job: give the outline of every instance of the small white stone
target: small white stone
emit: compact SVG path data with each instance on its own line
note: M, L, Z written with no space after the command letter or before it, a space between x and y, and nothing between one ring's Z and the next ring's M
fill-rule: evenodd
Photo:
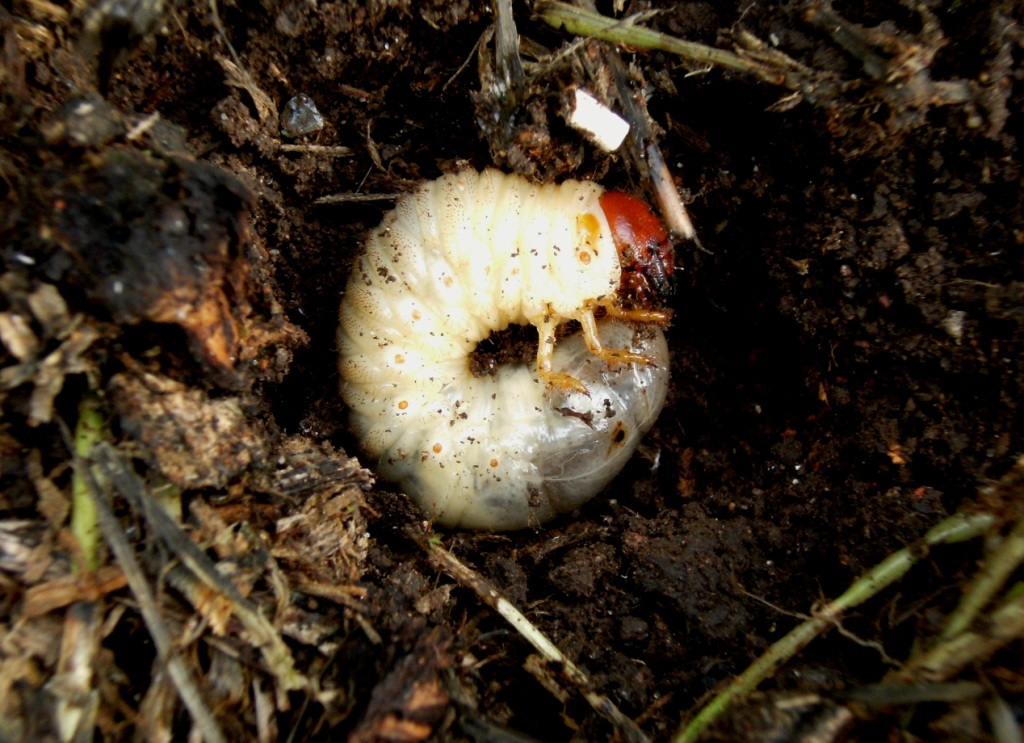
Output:
M608 152L614 151L621 145L629 131L629 125L624 119L584 90L576 89L575 94L574 110L569 120L570 125L589 134L596 144Z
M951 310L941 322L943 328L954 340L958 344L962 341L964 329L964 325L967 313L961 310Z

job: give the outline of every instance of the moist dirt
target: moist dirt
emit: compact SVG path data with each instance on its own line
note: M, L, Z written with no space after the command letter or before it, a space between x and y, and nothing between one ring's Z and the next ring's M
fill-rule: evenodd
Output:
M90 16L83 4L15 0L0 7L0 181L6 314L31 316L37 344L62 351L59 381L4 382L0 519L38 525L58 556L34 573L5 566L5 636L12 636L27 590L72 570L60 512L46 509L39 479L70 493L67 437L86 389L102 392L111 439L147 482L169 483L184 504L182 525L203 548L238 560L265 548L283 568L255 573L249 591L294 604L317 632L285 634L303 673L316 677L320 695L295 693L265 726L247 688L211 695L234 719L223 726L232 738L271 728L275 737L419 740L602 740L616 733L564 680L533 670L532 648L490 608L431 564L422 547L424 516L384 482L371 483L344 421L334 341L339 299L363 234L415 183L458 168L498 166L540 179L596 178L609 187L650 195L626 157L601 152L565 123L559 106L573 85L588 84L574 55L599 46L547 26L525 5L513 5L531 91L510 115L491 95L494 10L481 2L174 2L148 27ZM690 711L820 604L842 593L860 574L958 510L988 509L1001 519L1019 518L1021 493L981 498L978 490L1009 475L1022 449L1024 366L1024 225L1019 140L1024 133L1021 10L1015 3L925 3L923 7L854 1L829 5L683 2L627 5L626 13L654 9L643 24L679 38L732 49L742 30L803 65L803 91L652 50L619 48L700 238L677 241L678 283L671 307L672 387L664 412L620 477L576 514L531 531L498 535L439 531L442 543L530 618L646 735L667 740ZM762 694L813 693L818 701L796 713L754 696L713 734L732 740L797 739L852 689L879 681L942 623L982 555L980 544L946 547L761 684ZM103 739L131 737L141 699L168 706L169 729L181 738L189 720L170 691L160 703L147 694L159 665L129 589L104 593L100 715ZM989 722L937 704L906 717L905 708L860 710L847 735L990 736ZM341 564L319 537L286 540L288 518L317 520L307 492L283 480L283 470L358 485L317 495L316 508L335 503L340 535L358 512ZM985 677L1021 719L1024 699L1019 641L964 678ZM187 658L201 685L216 687L217 651L235 647L231 622L205 641L195 628ZM57 661L44 653L6 687L22 689L11 715L29 718ZM478 354L478 372L525 356L514 334ZM25 366L36 352L5 331L5 366ZM172 582L174 627L189 628L188 590ZM175 255L150 256L148 245L175 243L182 218L190 224ZM117 511L139 551L150 551L143 526ZM864 34L855 42L828 31L830 13ZM28 619L60 636L63 608ZM322 118L294 121L298 95L306 95ZM54 313L36 312L44 283L60 294ZM219 525L249 547L215 548ZM513 116L515 133L504 139L490 115ZM244 667L262 668L252 649L232 657ZM75 114L83 99L102 115ZM290 590L267 588L283 573ZM328 594L330 580L352 590Z

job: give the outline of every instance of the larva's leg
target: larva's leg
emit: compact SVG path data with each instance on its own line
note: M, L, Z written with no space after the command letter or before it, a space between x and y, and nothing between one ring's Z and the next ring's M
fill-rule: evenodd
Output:
M647 323L656 323L662 325L668 325L672 312L665 310L627 309L610 302L603 302L595 306L602 307L606 312L608 316L623 320L628 322Z
M605 349L598 334L593 308L587 307L580 311L575 318L581 323L584 338L590 352L607 363L620 363L624 364L633 363L645 366L653 364L653 360L648 356L634 352L628 349Z
M538 326L538 343L537 366L539 376L546 386L558 389L564 392L578 392L589 396L589 392L582 382L569 374L552 371L553 359L557 322L549 321Z

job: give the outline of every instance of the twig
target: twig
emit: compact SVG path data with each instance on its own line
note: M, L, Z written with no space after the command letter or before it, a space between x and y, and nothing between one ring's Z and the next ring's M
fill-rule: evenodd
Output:
M316 154L322 154L334 157L348 157L353 155L353 150L349 147L337 145L293 144L281 144L279 149L284 152L306 152Z
M814 617L796 627L774 644L758 659L724 689L674 736L673 743L691 743L737 699L753 690L781 664L789 659L809 644L813 639L833 625L845 611L860 604L905 575L912 566L927 556L932 546L968 540L983 534L995 523L995 518L988 513L970 514L960 513L948 518L930 530L921 542L894 553L859 578L839 597L816 612Z
M480 36L461 65L449 78L441 87L441 93L445 93L448 87L453 83L469 64L477 53L482 44L488 41L494 32L492 27L488 27Z
M938 645L949 641L967 629L975 619L981 610L1001 588L1009 577L1024 561L1024 519L1021 519L985 563L971 583L957 607L948 618L945 626L936 643Z
M232 611L251 636L251 643L259 649L270 671L278 682L279 700L282 709L288 708L284 692L303 688L306 680L296 671L290 651L278 632L262 614L242 595L234 584L218 571L212 560L191 540L147 492L143 483L122 461L111 445L100 441L94 448L93 461L103 477L108 479L114 488L123 495L134 508L143 515L149 525L174 554L201 582L230 602Z
M447 573L460 584L474 591L481 600L496 611L520 633L548 662L559 665L565 677L578 688L586 700L596 712L610 721L625 739L634 743L647 742L648 738L632 719L628 717L607 697L592 690L592 684L588 676L569 659L535 626L488 582L456 558L451 552L419 535L413 535L435 566Z
M992 732L993 740L1003 743L1021 743L1024 739L1024 735L1013 709L1001 696L995 695L987 701L986 710Z
M724 69L754 76L763 82L789 89L793 93L772 106L770 110L781 111L788 110L806 98L817 106L826 105L837 97L842 86L829 76L806 67L779 50L766 44L748 32L738 28L725 34L733 41L740 54L676 38L635 24L636 16L620 20L603 16L592 9L583 9L555 0L541 0L536 7L541 18L551 25L582 36L600 39L614 43L675 54L702 66L715 65Z
M660 149L654 141L649 141L646 146L647 161L652 182L655 188L662 214L665 218L670 231L686 239L693 241L698 248L706 252L699 240L695 229L687 211L679 195L672 177L661 153Z
M139 139L147 132L153 128L160 120L160 115L158 111L154 111L137 122L125 135L125 140L129 142L134 142Z
M340 193L320 197L314 200L313 204L351 203L381 201L391 201L396 200L402 195L397 193L371 193L367 194L359 193Z
M57 609L79 602L97 601L109 593L123 589L127 583L122 570L115 565L107 565L99 568L92 576L71 575L65 576L26 588L22 610L22 617L39 617Z
M87 741L96 738L96 721L100 698L99 685L95 679L98 669L97 658L101 641L101 611L99 602L83 601L71 605L66 613L60 644L60 655L54 675L47 681L43 688L53 696L55 701L54 718L60 741Z
M952 703L976 700L989 696L990 692L983 683L972 681L962 681L942 683L900 683L891 681L860 686L840 695L843 700L848 702L853 701L866 705L881 707L905 706L931 702L943 702Z
M983 631L962 633L913 659L902 669L894 674L896 679L920 681L935 681L948 679L970 664L982 661L1004 645L1024 635L1024 595L1017 595L998 606L988 617Z
M95 503L98 523L105 539L125 575L153 641L172 681L183 703L190 713L206 743L226 743L226 739L218 726L181 658L174 653L174 643L162 619L152 591L118 522L108 502L110 495L101 487L95 474L89 469L84 469L89 483L89 491ZM87 467L83 461L82 468Z
M712 64L730 70L756 75L760 71L757 65L731 52L693 42L686 41L640 26L633 25L632 20L609 18L589 9L585 9L554 0L543 0L536 5L536 12L547 24L573 34L595 38L618 44L673 53L700 64Z
M276 106L270 98L256 83L252 76L244 65L230 40L219 14L217 0L208 0L211 17L214 27L229 51L233 62L218 55L217 60L224 69L228 76L228 83L246 89L252 98L261 124L278 116L278 112Z
M508 91L520 91L525 83L525 75L519 52L519 37L513 16L511 0L494 0L496 20L496 58L497 70L501 81Z

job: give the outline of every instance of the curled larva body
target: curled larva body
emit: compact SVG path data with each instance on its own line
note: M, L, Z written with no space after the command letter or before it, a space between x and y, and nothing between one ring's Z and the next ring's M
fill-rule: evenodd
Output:
M441 525L500 530L524 528L575 508L602 489L630 457L641 436L650 428L664 403L668 382L668 354L662 331L654 325L635 326L614 320L594 321L594 308L614 299L623 280L618 251L600 200L604 190L596 184L572 181L544 188L496 171L466 171L429 182L401 200L368 237L364 253L356 260L342 303L338 337L343 396L351 411L351 426L383 478L397 483ZM512 324L535 325L539 334L538 367L502 366L493 376L473 377L467 359L480 341ZM566 320L579 320L583 332L555 342L555 329Z

